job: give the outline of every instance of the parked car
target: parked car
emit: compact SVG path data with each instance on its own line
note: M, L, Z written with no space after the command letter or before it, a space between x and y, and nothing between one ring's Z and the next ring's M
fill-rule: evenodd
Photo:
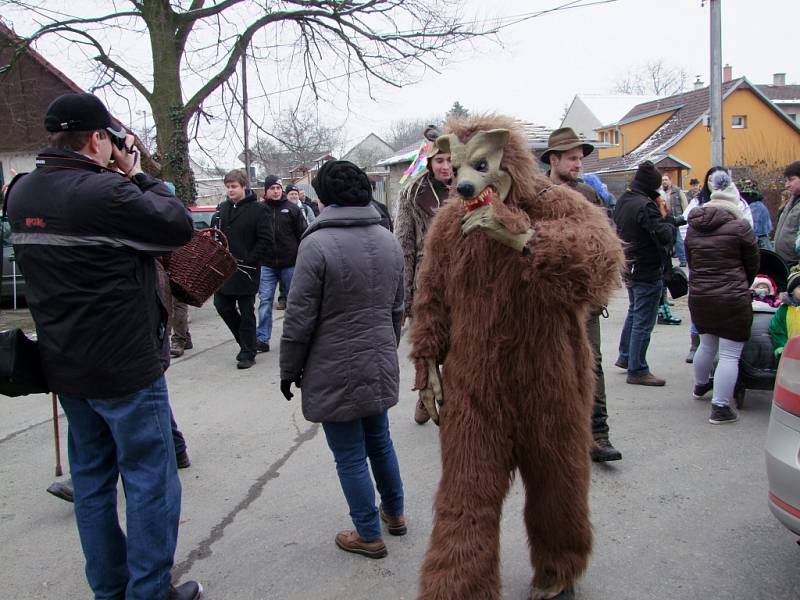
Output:
M0 284L0 296L3 300L7 299L14 303L14 293L16 293L17 302L23 299L25 288L25 283L24 278L14 257L14 249L10 241L10 227L5 219L2 224L2 280Z
M195 229L203 229L211 226L211 220L216 211L216 206L207 206L191 206L190 209L191 214L194 224Z
M796 534L800 536L800 335L789 340L785 347L778 369L774 389L772 406L766 444L766 461L769 490L769 506L772 512L783 525Z

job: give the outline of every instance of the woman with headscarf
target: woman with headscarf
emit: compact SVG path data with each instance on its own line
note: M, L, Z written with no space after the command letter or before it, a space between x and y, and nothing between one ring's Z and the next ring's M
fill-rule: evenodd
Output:
M692 321L700 336L700 343L694 358L694 398L699 399L713 389L712 405L709 422L713 424L734 423L739 417L730 404L738 375L739 359L745 343L750 337L752 315L750 287L758 273L759 263L759 251L751 225L744 219L740 205L741 197L727 170L718 170L710 175L710 199L689 213L686 247L689 270L689 307ZM711 375L717 353L720 358L712 381Z
M402 250L391 232L380 225L381 216L372 205L372 189L365 173L348 161L327 161L312 182L323 210L302 236L284 320L280 357L281 391L288 400L292 398L291 383L302 389L302 409L306 420L321 423L336 463L338 474L355 529L338 533L334 541L342 550L380 559L388 554L381 533L381 519L391 535L405 535L403 488L396 454L389 434L388 409L398 402L399 370L397 351L404 312ZM380 508L375 508L375 483L381 498ZM373 485L369 466L376 480Z

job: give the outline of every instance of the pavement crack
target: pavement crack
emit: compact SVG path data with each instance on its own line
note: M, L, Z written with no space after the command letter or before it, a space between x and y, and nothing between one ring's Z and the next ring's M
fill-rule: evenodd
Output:
M173 569L174 580L177 580L190 571L195 562L207 558L213 553L212 546L224 536L225 529L233 522L238 514L249 507L253 502L259 498L268 482L278 477L280 469L297 450L306 442L314 438L319 430L319 424L315 423L304 432L298 430L298 434L294 441L294 445L287 450L285 454L273 463L269 467L251 486L246 495L221 521L212 528L210 534L191 551L185 560L177 564Z
M22 429L13 432L0 439L0 444L4 443L11 440L19 435L23 434L33 429L41 426L47 424L52 423L53 419L52 417L47 419L30 425ZM60 418L64 417L64 414L60 412L58 415Z

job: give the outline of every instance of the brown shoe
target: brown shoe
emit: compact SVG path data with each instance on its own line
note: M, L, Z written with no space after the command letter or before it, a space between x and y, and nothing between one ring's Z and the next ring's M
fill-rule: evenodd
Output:
M174 358L180 357L184 354L185 348L184 344L176 343L172 343L170 350L170 356Z
M662 379L655 376L649 372L632 375L628 374L626 381L628 384L650 386L664 386L666 382Z
M385 557L388 553L384 542L380 539L370 542L364 541L355 530L340 531L335 538L335 542L338 547L345 551L362 555L369 558L378 559Z
M401 536L406 535L407 531L406 521L403 515L395 516L390 516L385 513L381 504L379 511L381 520L387 524L387 529L390 534L396 536Z
M414 419L417 424L422 425L430 420L430 416L421 399L419 399L416 404L415 409L414 415Z

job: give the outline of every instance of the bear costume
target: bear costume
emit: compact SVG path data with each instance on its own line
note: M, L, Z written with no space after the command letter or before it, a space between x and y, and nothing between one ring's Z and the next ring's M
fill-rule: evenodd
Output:
M622 246L603 211L566 186L556 186L539 173L523 133L506 117L491 115L450 120L436 144L440 151L451 153L455 176L449 202L437 212L426 240L410 330L411 356L416 368L416 387L439 403L442 478L435 498L433 534L422 566L419 600L500 599L499 546L501 507L517 469L527 490L524 514L534 571L530 598L554 598L568 591L586 568L592 540L588 501L591 435L589 426L595 380L594 362L585 327L590 307L605 305L611 290L618 284L623 258Z

